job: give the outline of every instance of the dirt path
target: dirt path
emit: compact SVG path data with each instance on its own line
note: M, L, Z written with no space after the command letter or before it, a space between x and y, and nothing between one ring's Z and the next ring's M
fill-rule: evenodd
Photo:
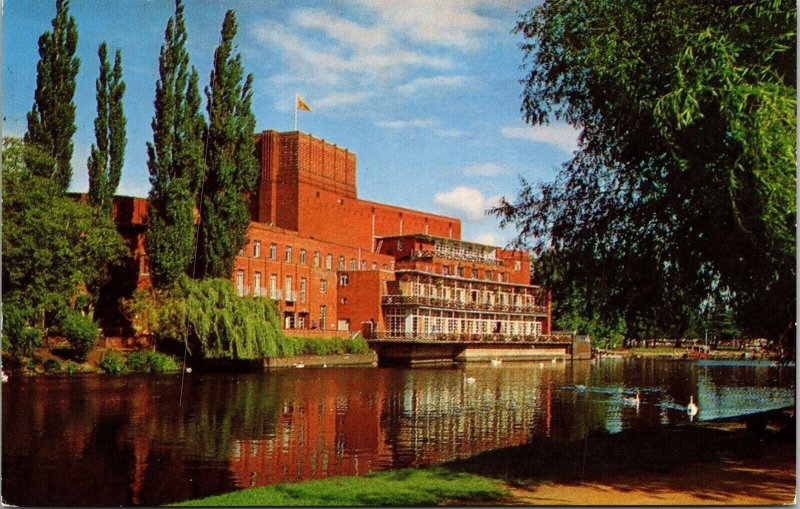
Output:
M793 447L777 444L766 447L762 456L744 459L725 458L718 462L687 465L682 469L665 473L630 471L623 475L599 476L585 483L569 483L549 481L527 487L508 486L512 496L510 504L529 505L782 505L795 503L796 487L795 452Z

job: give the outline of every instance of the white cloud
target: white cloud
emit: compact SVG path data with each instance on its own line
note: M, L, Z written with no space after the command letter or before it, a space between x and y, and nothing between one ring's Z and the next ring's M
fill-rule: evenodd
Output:
M466 84L469 80L464 76L438 76L415 79L408 83L401 85L396 88L397 92L408 95L415 93L421 89L428 88L458 87Z
M321 9L300 9L292 13L291 20L300 27L324 31L331 38L345 44L356 47L368 49L388 45L390 40L389 33L385 28L378 26L366 27L327 12Z
M443 208L449 212L459 215L463 214L467 222L481 222L487 219L486 211L499 203L499 197L485 197L480 190L464 186L458 186L450 191L435 194L433 200L435 204Z
M472 237L471 241L476 243L488 245L493 246L498 246L498 239L496 235L492 233L488 233L484 232L473 236Z
M437 126L440 122L430 119L411 119L409 120L379 121L374 123L379 127L391 129L420 128L428 128Z
M484 163L482 164L477 164L465 167L463 173L468 176L494 176L507 172L500 166L493 163Z
M478 14L477 10L483 2L464 0L409 0L397 2L388 2L384 0L365 0L359 4L375 11L383 22L414 42L472 51L479 47L482 33L496 27L497 22L491 18Z
M341 93L332 93L316 101L309 102L313 109L315 107L322 109L354 104L365 101L375 94L372 92L343 92Z
M528 127L505 127L501 129L501 133L504 137L514 139L520 139L545 143L552 145L562 150L570 153L577 148L577 141L580 131L567 124L558 124L556 125L544 125Z
M464 131L456 129L435 129L434 132L440 136L445 137L449 137L453 138L456 137L462 137L468 134Z

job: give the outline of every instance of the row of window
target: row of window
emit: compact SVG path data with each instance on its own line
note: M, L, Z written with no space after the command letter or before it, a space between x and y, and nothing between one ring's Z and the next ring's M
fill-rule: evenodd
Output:
M540 335L542 330L542 323L538 321L513 321L481 319L435 317L421 317L413 316L410 320L410 330L406 332L406 317L402 315L389 315L387 319L387 326L390 333L395 334L401 334L407 332L426 334L448 333L453 334L486 334L490 333L514 335Z
M488 291L470 290L464 288L440 287L433 285L429 285L418 283L413 283L413 295L420 297L437 298L463 303L469 302L474 303L495 305L495 304L521 306L524 302L524 306L531 306L535 305L535 301L534 296L527 294L522 295Z
M464 267L453 267L446 265L442 265L442 275L456 275L459 277L465 277L466 271ZM505 273L498 271L496 277L498 282L508 282L508 277ZM483 273L484 279L490 281L494 278L494 274L492 270L485 270ZM480 279L480 272L478 269L472 268L469 276L473 279Z
M270 274L268 287L262 287L262 276L261 272L255 271L253 278L252 294L249 288L245 284L245 271L239 268L236 275L236 286L240 295L264 296L277 300L285 299L287 301L305 303L307 298L307 279L303 277L299 279L299 292L294 292L294 278L290 275L285 276L285 283L282 290L278 285L278 278L277 274ZM328 285L327 279L320 279L320 293L326 293Z
M360 267L355 258L349 259L349 269L352 270L369 270L370 264L365 260L361 260ZM271 243L269 249L268 260L277 261L278 257L278 247L276 243ZM284 254L284 262L289 263L293 263L293 247L286 244ZM261 242L257 240L253 242L253 258L261 258ZM320 251L314 251L313 256L313 267L320 268L322 263ZM337 262L337 269L344 270L348 269L347 262L345 256L339 256ZM299 251L299 263L302 265L307 265L307 250L301 248ZM329 252L325 258L324 267L329 270L333 269L333 255ZM371 270L377 270L378 266L377 262L371 262ZM382 269L387 270L388 266L384 264Z
M312 319L310 323L307 323L307 316L303 313L296 314L289 312L285 313L283 325L284 329L304 329L309 328L313 330L316 329L324 330L327 328L326 324L327 320L327 305L320 305L319 317L319 321Z

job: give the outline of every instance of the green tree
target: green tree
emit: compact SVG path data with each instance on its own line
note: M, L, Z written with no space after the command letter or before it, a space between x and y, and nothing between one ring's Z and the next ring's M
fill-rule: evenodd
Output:
M228 278L232 270L235 257L247 241L246 234L250 219L246 194L253 189L257 175L257 166L252 147L252 134L255 129L255 119L251 109L253 75L249 73L242 84L244 74L241 58L233 42L237 31L237 25L234 12L230 9L225 17L221 33L221 42L215 53L214 65L210 79L210 86L205 89L209 122L209 134L207 140L208 171L204 187L199 245L199 262L195 277Z
M522 34L526 68L522 108L526 121L538 125L557 119L582 129L578 149L549 184L524 183L517 197L495 209L505 224L515 224L520 232L519 244L530 244L540 256L539 269L547 284L553 283L553 297L570 303L572 312L596 318L611 327L623 320L627 337L683 333L710 294L730 293L738 323L753 334L793 338L795 261L794 135L795 131L795 5L787 1L745 1L720 4L697 1L549 0L522 15L516 30Z
M114 67L112 71L107 60L107 47L105 41L99 47L98 54L100 62L99 75L96 85L97 117L94 124L95 128L96 144L92 146L91 153L88 161L89 177L89 202L110 213L113 202L113 197L118 186L124 161L124 155L126 143L126 121L122 102L126 86L122 79L121 50L116 50Z
M69 186L72 175L71 159L73 152L72 138L76 130L75 119L75 104L73 99L80 62L74 55L77 47L78 35L75 19L68 12L69 0L56 0L56 15L52 22L52 32L46 32L40 36L38 43L40 60L37 65L37 82L32 110L27 115L27 132L25 136L26 143L35 145L51 157L52 163L46 166L36 165L43 163L41 159L29 161L31 168L37 175L54 179L64 192Z
M149 254L152 280L157 287L170 287L190 266L195 248L194 236L195 204L197 188L204 171L202 155L204 125L199 110L199 97L197 73L193 68L189 76L189 57L185 47L187 37L184 22L182 1L176 0L175 17L169 19L165 33L165 42L160 51L160 77L156 84L155 115L152 121L153 142L148 144L148 168L150 173L149 214L146 236L146 248Z
M48 156L36 147L27 146L18 140L5 137L3 144L3 242L2 289L4 317L12 316L20 332L26 327L45 328L58 312L71 308L80 308L84 312L91 311L91 305L100 286L108 281L110 266L127 254L127 248L117 232L110 216L97 213L92 207L75 197L65 196L58 182L35 175L25 162L31 160L47 163ZM12 344L23 338L17 334L9 338Z

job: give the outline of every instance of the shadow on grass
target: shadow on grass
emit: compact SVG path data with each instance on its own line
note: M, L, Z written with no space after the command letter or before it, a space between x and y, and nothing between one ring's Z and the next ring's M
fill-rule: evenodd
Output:
M444 465L448 469L501 479L513 486L532 488L546 482L589 484L599 481L605 486L621 491L645 491L656 496L663 493L665 504L670 502L669 496L677 491L715 503L737 495L748 496L755 492L785 494L790 503L795 484L795 435L793 427L756 434L747 433L742 425L723 428L705 425L686 425L676 427L645 430L627 430L616 434L594 433L583 439L572 442L540 437L528 444L489 451L467 459L454 461ZM741 460L747 460L748 468L741 468ZM688 466L693 466L691 475L686 474Z

